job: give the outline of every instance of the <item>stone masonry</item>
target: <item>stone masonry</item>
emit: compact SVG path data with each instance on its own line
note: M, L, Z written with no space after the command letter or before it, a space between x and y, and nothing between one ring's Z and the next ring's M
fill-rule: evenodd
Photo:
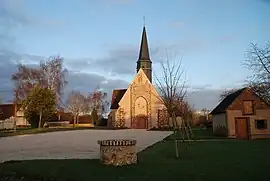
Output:
M101 140L103 141L98 141L98 144L100 144L100 162L106 165L120 166L133 164L137 164L137 152L135 147L136 143L136 140Z

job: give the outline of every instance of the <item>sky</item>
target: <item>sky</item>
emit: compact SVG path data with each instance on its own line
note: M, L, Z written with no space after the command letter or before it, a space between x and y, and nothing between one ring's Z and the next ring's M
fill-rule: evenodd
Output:
M146 27L154 74L158 74L161 70L159 64L165 53L175 55L177 60L182 60L182 65L185 72L189 89L189 99L196 109L205 108L212 109L218 103L219 95L224 89L236 88L242 86L251 72L243 64L247 51L250 47L250 43L257 43L260 47L270 40L270 0L264 0L172 0L168 1L154 0L65 0L47 1L25 0L0 0L0 69L0 81L2 94L6 97L10 97L10 91L13 87L9 77L16 69L16 64L20 62L25 64L34 65L50 56L62 56L65 60L64 64L69 71L68 79L69 83L68 91L74 89L88 92L99 86L110 94L114 88L126 88L135 75L142 30L144 23Z

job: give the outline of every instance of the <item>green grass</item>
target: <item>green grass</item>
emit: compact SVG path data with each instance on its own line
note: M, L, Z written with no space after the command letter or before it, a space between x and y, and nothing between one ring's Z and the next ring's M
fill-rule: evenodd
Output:
M210 139L205 141L188 143L179 142L180 158L175 160L174 153L174 144L171 140L158 143L138 154L139 163L137 165L121 167L117 168L108 166L101 165L98 160L42 160L7 163L0 165L0 175L8 174L20 176L25 176L34 179L48 179L60 181L66 180L83 181L99 180L106 181L126 180L131 181L168 181L172 180L191 181L250 181L270 181L270 140L263 140L243 141L235 140L213 141Z
M193 137L192 138L193 140L210 139L229 139L226 137L218 137L214 135L213 134L211 129L194 128L192 130ZM177 132L176 135L177 139L180 140L182 139L180 132ZM174 135L172 135L166 138L164 139L168 140L172 140L174 139ZM185 134L185 139L188 139L186 135Z
M102 129L100 130L109 129L106 127L89 127L81 126L83 127L78 126L74 127L70 126L71 127L62 127L44 128L39 128L41 129L33 128L18 128L15 133L14 130L0 130L0 138L3 137L14 136L18 135L33 134L46 133L50 132L63 131L82 130L89 129Z

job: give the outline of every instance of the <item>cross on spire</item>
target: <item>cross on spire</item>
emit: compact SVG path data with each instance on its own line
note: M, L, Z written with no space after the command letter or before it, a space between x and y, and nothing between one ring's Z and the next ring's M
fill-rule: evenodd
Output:
M145 16L143 16L143 26L145 26Z

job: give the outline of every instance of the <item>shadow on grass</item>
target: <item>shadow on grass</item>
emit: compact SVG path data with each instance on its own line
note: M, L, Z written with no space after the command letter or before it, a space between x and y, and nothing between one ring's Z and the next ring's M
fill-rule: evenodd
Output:
M212 130L208 129L200 129L196 128L198 129L192 129L192 134L190 139L194 140L211 139L230 139L226 137L223 137L217 136L213 134ZM181 140L182 138L181 133L179 132L176 133L177 140ZM174 138L174 134L173 134L169 136L164 139L165 140L173 140ZM186 135L185 137L186 141L188 139Z
M69 180L76 181L99 180L105 181L128 180L128 181L149 180L161 181L168 180L177 180L188 181L192 180L211 181L226 181L243 180L247 181L252 180L269 181L270 175L269 171L270 165L270 157L268 156L270 152L270 140L239 141L213 142L203 142L179 143L180 158L175 160L174 153L174 145L172 140L157 143L138 154L139 161L137 165L118 167L106 166L99 163L99 160L39 160L12 162L0 164L0 175L12 175L18 177L23 176L30 179L54 180L58 181Z

